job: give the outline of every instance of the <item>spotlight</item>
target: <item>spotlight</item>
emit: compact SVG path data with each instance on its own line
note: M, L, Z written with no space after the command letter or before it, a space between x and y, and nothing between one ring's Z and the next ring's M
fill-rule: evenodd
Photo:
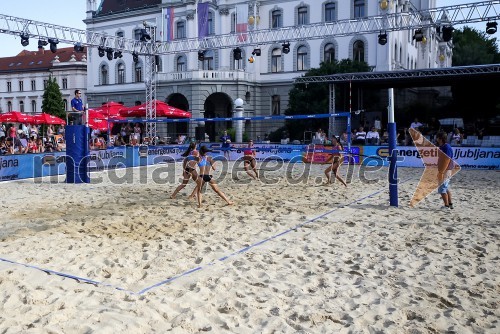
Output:
M117 49L114 53L114 59L121 58L122 58L122 52L118 50Z
M497 31L497 22L487 22L486 27L486 33L492 35L490 34L495 34Z
M238 47L233 50L234 61L235 60L241 60L242 58L242 50Z
M39 38L38 45L38 49L42 49L49 43L46 40L40 39Z
M106 56L109 61L113 60L113 49L108 47L108 48L105 49L106 53Z
M250 63L254 63L255 59L253 56L251 56L248 58L248 62Z
M50 45L50 49L52 53L56 53L57 51L57 45L59 42L60 41L56 38L49 38L48 41Z
M255 48L252 53L252 55L257 56L261 56L261 49L259 48Z
M288 54L290 51L290 43L288 42L286 42L282 44L282 50L284 54Z
M23 33L20 35L21 39L21 44L24 48L25 47L29 45L29 35L27 33Z
M423 33L421 29L419 29L415 31L413 38L415 40L418 42L422 42L424 38L424 37Z
M134 51L132 54L133 60L134 63L138 63L139 61L139 57L138 53Z
M105 53L105 48L103 46L99 46L98 49L98 53L99 57L104 57Z
M205 57L204 56L204 51L200 51L202 50L198 51L198 60L200 61L204 61Z
M78 44L77 42L74 46L74 51L77 52L84 52L84 48L79 41Z
M151 36L150 35L147 31L146 29L141 29L140 36L140 41L145 42L149 40L151 40Z
M378 36L378 43L381 45L386 45L387 43L387 34L386 32L384 33L381 32Z
M443 41L448 42L452 39L452 35L454 28L451 26L443 26L442 29L442 35Z

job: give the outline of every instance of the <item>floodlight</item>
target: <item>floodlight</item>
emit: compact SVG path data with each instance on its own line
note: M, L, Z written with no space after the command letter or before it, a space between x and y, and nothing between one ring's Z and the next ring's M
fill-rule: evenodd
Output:
M414 34L413 39L417 41L418 42L422 42L424 38L424 35L421 29L417 29Z
M38 49L42 49L49 43L46 40L40 39L39 38L38 45Z
M21 44L24 48L25 47L29 45L29 35L27 33L23 33L20 35L21 39Z
M147 31L146 29L141 29L140 34L140 41L147 42L145 41L151 40L151 36L150 35Z
M257 56L261 56L261 49L259 48L255 48L252 53L252 55Z
M486 30L487 34L495 34L497 31L497 22L487 22L486 26Z
M134 63L138 63L139 61L139 57L138 53L134 51L132 54L133 60Z
M454 28L451 26L443 26L442 29L442 35L443 41L448 42L452 39L452 35Z
M286 42L282 44L282 50L284 54L288 54L290 51L290 43L288 42Z
M234 61L235 60L241 60L242 58L242 50L238 47L233 50Z
M106 56L109 61L113 60L113 49L109 47L105 49L106 53Z
M378 36L378 43L381 45L386 45L387 43L387 34L386 32L384 33L381 32Z
M77 52L84 52L84 47L80 44L82 43L78 42L74 45L74 51Z
M60 41L56 38L49 38L48 41L50 45L50 49L52 53L56 53L57 51L57 45L59 42Z
M198 51L198 60L200 61L204 61L205 56L204 55L204 51L200 51L202 50Z
M98 49L98 53L99 57L104 57L105 54L105 50L104 46L99 46Z
M122 58L122 52L118 50L117 49L114 53L113 59Z

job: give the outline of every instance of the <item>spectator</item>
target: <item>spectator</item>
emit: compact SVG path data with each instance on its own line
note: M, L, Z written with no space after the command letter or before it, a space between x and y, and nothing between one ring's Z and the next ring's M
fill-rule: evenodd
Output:
M380 144L387 144L388 142L388 131L385 129L384 128L383 134L380 140Z
M418 130L420 130L418 129L424 125L418 121L418 118L416 118L415 117L414 122L411 123L410 128L412 128Z
M47 133L47 137L49 141L53 141L54 135L55 135L55 131L53 126L51 123L49 126L48 124Z
M366 132L365 132L363 127L359 127L358 131L356 132L354 137L353 144L356 144L361 145L365 144L366 136Z
M349 139L346 131L344 131L340 137L340 142L342 146L347 146L349 142Z
M26 152L29 153L38 153L38 147L36 143L35 138L34 136L31 136L28 141L27 143Z
M376 145L378 144L380 140L380 136L376 128L374 127L372 127L370 131L366 134L366 143L372 145Z
M32 124L29 130L29 137L34 137L35 141L38 137L38 133L39 133L38 127L34 124Z
M133 129L133 132L132 145L136 145L140 144L141 140L141 134L142 130L139 124L140 123L135 123L135 125Z
M377 132L379 132L381 129L381 121L379 117L377 115L374 122L374 126Z
M224 157L228 160L230 159L231 141L231 139L230 134L229 136L226 129L223 134L220 138L221 143L222 141L221 150L223 151L224 155Z
M461 133L460 132L459 128L455 128L451 138L452 138L452 144L460 145L462 143L463 139L463 134Z
M0 139L3 138L7 137L6 136L6 129L4 124L1 124L0 127Z
M17 137L17 130L15 126L11 124L8 131L9 134L9 138L13 139Z
M38 149L38 153L43 153L45 151L43 141L41 137L38 137L36 140L36 144Z

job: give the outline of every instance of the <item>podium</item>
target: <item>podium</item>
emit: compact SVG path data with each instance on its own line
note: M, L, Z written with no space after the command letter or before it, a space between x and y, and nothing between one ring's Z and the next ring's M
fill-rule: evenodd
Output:
M66 155L66 183L90 183L90 177L88 172L89 152L89 145L90 129L83 125L71 125L65 127Z

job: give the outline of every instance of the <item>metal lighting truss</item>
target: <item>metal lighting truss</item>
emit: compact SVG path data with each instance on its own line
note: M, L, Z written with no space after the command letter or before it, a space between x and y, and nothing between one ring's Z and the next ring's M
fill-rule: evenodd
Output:
M157 125L156 120L157 116L156 103L156 79L155 75L157 71L156 57L151 54L146 54L145 59L145 75L146 97L146 119L153 122L146 122L146 135L149 139L151 143L156 143ZM156 27L152 26L145 22L144 25L147 32L153 41L156 39Z
M70 44L79 42L82 46L91 47L109 47L123 52L153 55L170 54L216 48L220 49L263 44L285 41L294 41L332 37L338 37L362 34L380 33L380 31L394 31L435 27L441 24L451 25L500 20L500 0L492 0L473 3L435 8L425 10L383 14L374 16L295 26L283 27L275 29L266 29L247 31L244 35L236 33L210 36L202 39L196 38L181 39L168 42L158 42L153 40L146 42L109 35L105 33L71 28L0 14L0 33L16 35L24 34L31 38L43 39L56 38L61 42Z

